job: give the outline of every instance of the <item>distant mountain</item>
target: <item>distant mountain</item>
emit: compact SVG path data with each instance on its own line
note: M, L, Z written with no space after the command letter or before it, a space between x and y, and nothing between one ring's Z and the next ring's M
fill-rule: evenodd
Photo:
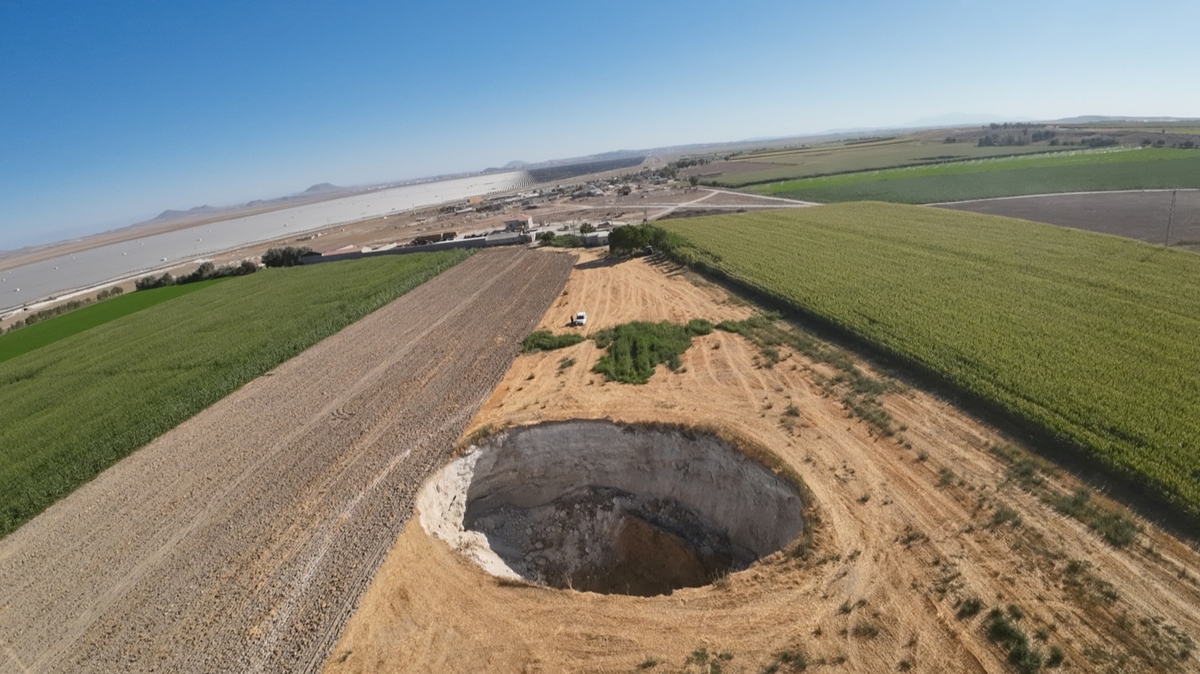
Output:
M229 209L203 205L183 211L169 209L164 211L148 222L163 222L201 215L215 214Z
M507 170L525 170L564 166L571 166L590 163L619 160L630 160L634 158L643 158L647 155L645 151L618 150L579 157L575 157L534 162L514 161L510 162L501 168L488 168L483 173Z
M902 125L902 127L917 128L934 128L964 126L973 126L992 123L1031 122L1033 118L1021 117L1010 117L987 113L969 113L955 112L924 118Z
M342 191L347 188L340 187L329 183L319 183L308 188L301 194L308 195L314 195L324 193Z

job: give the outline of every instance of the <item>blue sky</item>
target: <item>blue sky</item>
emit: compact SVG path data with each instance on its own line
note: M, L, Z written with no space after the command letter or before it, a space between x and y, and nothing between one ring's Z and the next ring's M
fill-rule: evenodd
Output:
M297 192L314 183L362 184L622 149L788 135L842 128L895 125L949 113L985 113L1012 118L1054 118L1084 114L1200 116L1200 94L1194 89L1200 54L1200 4L1194 0L1125 2L939 0L810 2L710 1L555 2L265 1L217 2L0 0L0 249L17 247L144 220L167 208L228 204Z

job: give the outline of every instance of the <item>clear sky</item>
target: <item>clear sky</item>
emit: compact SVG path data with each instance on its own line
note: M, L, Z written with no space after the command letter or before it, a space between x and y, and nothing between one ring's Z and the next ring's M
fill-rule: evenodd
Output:
M527 2L308 1L0 0L0 248L11 248L144 220L165 209L228 204L298 192L315 183L364 184L614 150L811 133L830 129L898 125L950 113L985 113L1007 118L1055 118L1087 114L1200 117L1200 4L1197 0L1081 1L876 0Z

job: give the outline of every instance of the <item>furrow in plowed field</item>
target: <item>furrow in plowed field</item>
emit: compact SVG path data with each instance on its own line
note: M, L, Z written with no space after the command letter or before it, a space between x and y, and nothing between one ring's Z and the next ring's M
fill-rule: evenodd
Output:
M511 250L480 253L251 383L123 461L0 542L0 671L297 671L317 668L409 515L420 481L446 459L456 439L508 368L520 344L563 288L575 258L564 254Z

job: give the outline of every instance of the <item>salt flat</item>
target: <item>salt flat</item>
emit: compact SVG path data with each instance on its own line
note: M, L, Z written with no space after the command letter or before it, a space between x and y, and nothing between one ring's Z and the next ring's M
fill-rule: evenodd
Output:
M0 313L75 289L84 288L204 257L252 243L300 234L331 226L494 192L517 189L531 180L526 172L509 172L417 184L374 191L290 208L229 219L152 235L42 260L0 272Z

